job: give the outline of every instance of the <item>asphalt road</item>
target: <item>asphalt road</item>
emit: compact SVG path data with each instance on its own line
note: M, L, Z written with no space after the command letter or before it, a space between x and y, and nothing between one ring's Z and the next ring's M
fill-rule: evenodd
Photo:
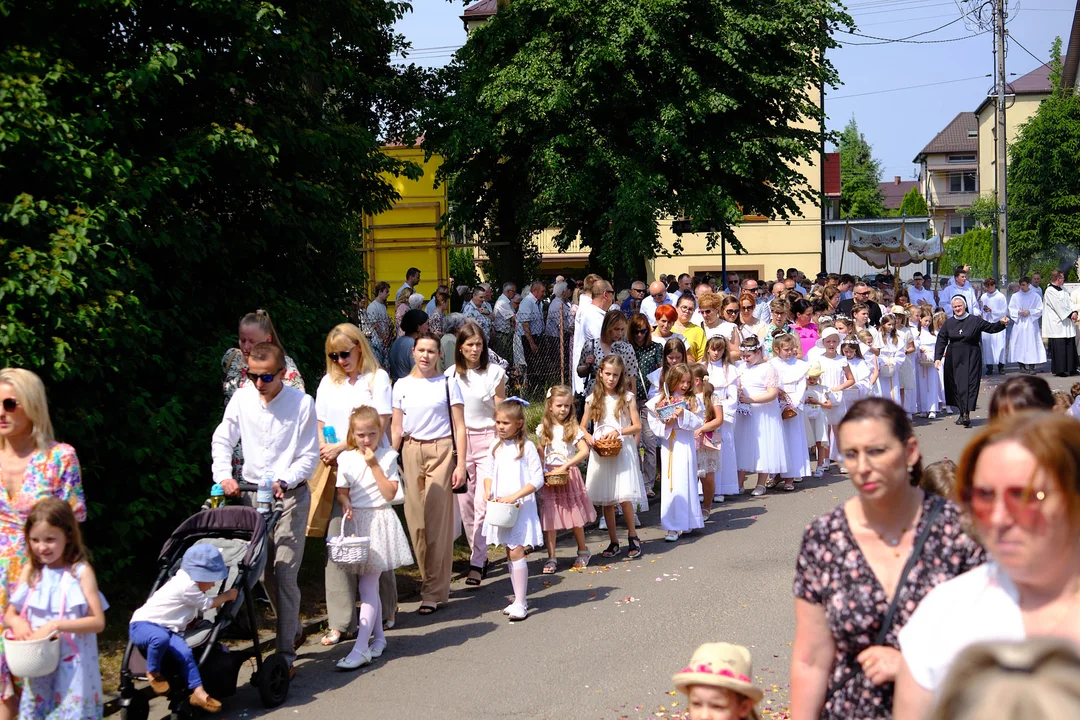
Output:
M643 519L644 557L633 562L623 558L606 565L598 556L585 572L568 572L574 551L572 540L562 543L558 575L541 575L543 551L530 555L530 618L512 625L501 613L512 591L502 562L479 590L468 590L460 580L453 584L450 604L426 619L415 615L416 602L402 605L397 627L388 633L389 650L371 665L356 672L338 672L333 664L348 652L351 642L324 650L314 637L301 649L288 703L272 711L264 711L249 685L225 701L223 717L426 718L585 718L594 719L643 718L677 714L684 706L684 698L674 695L670 680L701 642L723 640L747 645L753 653L757 680L769 691L761 707L781 717L788 703L788 671L794 626L791 592L794 563L806 523L853 495L846 476L835 474L800 484L796 492L771 491L759 499L746 495L723 504L703 530L672 544L663 541L655 506ZM958 456L974 431L958 427L953 417L916 421L925 462ZM981 426L992 390L1002 379L986 379L973 422ZM589 545L596 554L606 545L606 533L588 532ZM1072 383L1045 375L1056 390Z

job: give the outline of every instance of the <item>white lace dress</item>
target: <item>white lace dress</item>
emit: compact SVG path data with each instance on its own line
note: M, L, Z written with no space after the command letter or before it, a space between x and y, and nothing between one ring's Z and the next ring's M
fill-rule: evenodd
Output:
M753 473L778 474L785 472L787 468L780 404L776 398L768 402L750 404L750 414L740 417L735 429L736 450L740 470ZM774 367L766 361L744 368L739 381L744 393L752 397L764 395L767 390L780 388L780 379Z
M621 451L615 457L601 457L594 449L591 453L586 476L586 487L590 500L596 505L604 506L627 502L634 503L643 510L648 510L635 437L631 435L623 435ZM625 411L615 417L616 397L604 396L604 411L600 423L594 423L593 434L597 433L596 426L605 425L623 428L631 424L629 413ZM626 393L627 402L634 397L631 393Z

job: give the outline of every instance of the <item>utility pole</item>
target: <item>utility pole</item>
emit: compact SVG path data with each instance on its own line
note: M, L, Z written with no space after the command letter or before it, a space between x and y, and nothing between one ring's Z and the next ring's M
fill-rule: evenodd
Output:
M994 0L994 27L996 64L995 73L996 77L995 170L996 199L998 214L996 251L998 258L997 273L1001 287L1008 287L1007 222L1007 133L1005 100L1006 96L1005 41L1006 0Z

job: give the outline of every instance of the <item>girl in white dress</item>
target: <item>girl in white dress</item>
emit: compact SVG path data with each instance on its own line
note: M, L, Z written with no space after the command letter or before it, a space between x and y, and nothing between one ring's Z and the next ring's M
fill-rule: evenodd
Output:
M781 411L785 405L791 407L797 414L793 417L782 420L786 469L779 474L785 480L784 491L794 491L794 482L800 482L812 472L807 451L808 446L805 425L803 418L807 374L809 370L809 363L796 357L798 350L799 341L794 335L784 334L773 339L774 358L770 362L777 374L780 382L781 396Z
M664 540L675 543L681 534L704 526L701 506L697 499L697 453L694 433L704 422L702 405L693 392L693 376L688 365L682 364L673 368L667 373L665 387L659 396L648 402L648 419L661 448L661 525L667 532ZM666 420L661 420L657 412L658 405L683 399L687 400L687 409L679 408Z
M719 400L723 413L723 422L720 427L719 438L720 451L718 471L719 477L713 500L714 504L722 503L727 495L738 496L742 491L736 453L735 430L737 419L739 368L730 361L727 340L721 336L708 339L706 347L708 380L713 387L714 399Z
M831 394L820 383L822 371L819 361L815 361L810 364L807 375L807 385L804 401L804 416L808 443L813 446L817 466L814 471L814 476L819 477L823 476L829 452L829 426L824 412L832 407Z
M872 348L872 343L877 341L869 330L859 330L855 335L858 341L858 346L862 360L869 372L869 377L864 379L863 385L859 389L859 398L866 397L877 397L880 366L879 358Z
M904 357L899 366L899 377L901 400L901 405L910 418L917 410L917 396L915 376L915 357L916 349L915 335L910 326L910 320L906 309L900 305L893 305L891 309L891 313L895 319L896 330L900 339L900 343L904 350Z
M723 423L723 408L713 386L707 379L708 371L706 365L695 364L690 367L694 380L694 393L702 405L704 425L694 431L697 453L697 474L702 500L702 512L706 519L710 514L716 494L716 473L719 466L720 454L720 429Z
M484 493L489 502L519 505L519 515L513 527L505 528L492 525L485 520L484 535L489 544L506 546L509 556L509 572L514 593L514 601L502 611L513 621L526 619L529 611L527 600L528 571L524 545L539 547L544 541L534 495L544 484L543 468L535 445L525 438L525 422L524 409L529 404L519 398L511 397L499 404L495 410L496 431L499 439L493 449L492 476L484 478Z
M775 369L765 360L763 344L754 336L743 341L740 348L741 356L746 365L739 382L739 402L749 406L749 414L742 417L736 427L736 443L740 470L750 473L757 473L757 484L751 494L758 497L766 492L766 483L770 481L770 476L785 472L787 465L784 449L784 435L778 398L780 391L780 379Z
M881 337L881 342L879 350L879 371L878 386L880 397L887 398L902 406L902 400L900 380L900 367L905 357L905 345L898 331L896 318L891 315L883 315L879 322L879 329Z
M337 456L336 498L342 509L343 527L356 535L370 537L370 544L366 562L357 569L360 606L357 637L353 648L347 656L337 663L337 668L351 670L371 663L374 658L381 657L387 645L383 631L379 584L380 574L413 563L408 540L391 503L395 498L404 499L397 462L398 453L380 444L384 432L379 410L371 406L360 406L351 412L348 422L347 450Z
M937 338L933 325L933 310L927 306L920 306L916 312L919 325L916 377L918 399L917 410L931 419L936 418L938 411L942 409L944 398L942 391L942 383L939 378L940 372L933 364Z
M566 484L558 485L545 483L541 505L541 523L549 556L543 567L543 574L553 574L557 568L556 552L556 531L571 529L577 544L577 556L572 568L580 570L588 565L591 555L586 545L584 526L596 519L595 510L587 494L578 465L589 456L589 448L573 413L574 401L571 387L557 384L548 390L542 422L535 430L547 473L568 473ZM552 466L553 461L560 463Z
M843 338L840 347L841 352L847 361L855 382L854 386L845 390L843 394L845 404L849 407L859 400L870 396L877 380L877 366L867 361L862 354L862 344L857 336L853 334ZM870 357L875 357L871 353Z
M819 467L823 467L825 472L829 469L832 460L839 462L840 458L837 443L837 427L848 409L843 397L843 391L854 386L854 378L846 359L837 351L841 339L839 333L833 328L824 332L820 340L824 351L817 360L822 369L821 384L827 389L831 396L832 407L824 411L830 428L830 454L823 464L819 460Z
M641 427L634 394L629 391L629 383L623 362L617 355L609 355L602 360L598 369L598 381L586 402L583 415L584 423L592 422L592 432L585 432L586 442L592 447L598 439L609 437L621 437L622 445L617 455L604 458L593 448L587 470L586 488L591 501L602 508L609 535L609 545L601 554L607 558L619 556L620 550L615 528L615 505L621 505L627 526L628 558L635 559L641 556L641 549L634 522L634 505L642 505L647 507L636 444L636 437Z
M934 313L932 323L933 332L935 336L935 344L936 342L936 336L944 325L947 319L947 315L943 310L939 310ZM940 404L941 411L945 412L949 412L950 406L946 405L944 401L945 396L944 389L944 375L939 369L937 374L942 400Z

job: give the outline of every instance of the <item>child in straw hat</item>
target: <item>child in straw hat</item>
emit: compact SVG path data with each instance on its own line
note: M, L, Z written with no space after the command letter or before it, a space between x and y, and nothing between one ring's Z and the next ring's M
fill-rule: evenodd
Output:
M688 695L689 720L760 720L756 707L765 693L752 683L752 664L750 652L744 647L727 643L706 643L697 648L688 665L673 676L673 681L677 690Z

